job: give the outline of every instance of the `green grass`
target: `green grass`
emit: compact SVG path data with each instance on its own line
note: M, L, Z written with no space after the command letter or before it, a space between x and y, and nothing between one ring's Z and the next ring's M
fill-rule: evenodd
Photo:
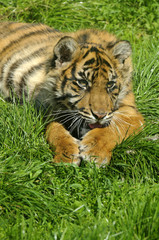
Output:
M159 29L159 5L157 0L119 1L114 0L79 1L69 0L65 1L41 0L24 1L20 0L0 0L0 20L9 20L31 22L42 22L64 31L71 31L86 27L104 29L114 32L117 36L130 41L133 48L134 78L134 89L138 107L145 117L146 125L144 131L137 136L129 138L114 150L111 164L105 168L98 169L93 163L83 163L81 167L66 166L62 164L58 166L52 164L52 153L45 139L44 123L41 116L35 113L33 106L27 103L22 106L9 103L0 98L0 239L5 240L11 239L16 240L96 240L157 240L159 235L159 111L159 49L158 45Z

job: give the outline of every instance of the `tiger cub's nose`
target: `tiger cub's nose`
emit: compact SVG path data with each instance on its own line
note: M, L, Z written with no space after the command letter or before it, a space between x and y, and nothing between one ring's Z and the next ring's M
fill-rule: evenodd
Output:
M108 116L108 113L103 111L92 111L92 115L97 119L101 119L105 117L107 114Z

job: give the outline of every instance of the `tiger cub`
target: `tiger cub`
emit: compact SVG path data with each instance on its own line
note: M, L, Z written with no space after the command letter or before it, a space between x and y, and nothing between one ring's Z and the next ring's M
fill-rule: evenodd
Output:
M73 163L80 165L81 160L95 161L99 166L110 163L112 151L116 145L121 143L123 139L139 131L142 127L144 121L142 116L136 108L134 96L132 89L132 79L131 47L129 41L120 41L114 36L105 31L100 31L91 29L87 30L82 30L72 33L63 33L42 24L31 24L23 23L5 22L0 24L0 91L7 99L15 95L21 100L25 97L29 101L33 98L37 107L42 107L48 110L52 117L52 121L47 127L46 134L46 138L50 145L55 146L56 150L54 160L57 163L62 161L68 163Z

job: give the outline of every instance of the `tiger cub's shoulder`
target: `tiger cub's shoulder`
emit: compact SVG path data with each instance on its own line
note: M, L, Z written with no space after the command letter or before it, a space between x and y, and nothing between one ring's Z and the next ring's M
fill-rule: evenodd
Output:
M8 34L6 33L11 34L16 33L18 34L23 33L27 30L31 29L31 30L35 31L39 30L44 31L46 30L46 33L53 32L57 32L55 31L59 32L59 31L52 28L44 24L40 23L31 23L15 22L1 22L0 25L0 36L3 37L1 36L5 36Z
M10 22L2 22L0 25L0 91L4 96L8 97L12 89L19 97L25 89L30 95L34 91L36 92L35 87L45 81L46 69L47 64L53 54L53 48L57 41L64 35L61 32L43 24L37 24Z

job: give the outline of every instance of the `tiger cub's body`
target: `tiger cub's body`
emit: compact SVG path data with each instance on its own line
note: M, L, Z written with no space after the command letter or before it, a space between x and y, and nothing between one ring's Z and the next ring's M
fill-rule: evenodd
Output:
M37 106L42 106L46 109L49 108L54 119L47 128L46 134L48 142L56 147L56 154L54 158L54 162L72 162L79 165L82 158L88 160L95 160L99 165L110 162L111 153L116 144L121 142L125 138L139 130L143 123L143 118L136 108L131 81L132 70L131 57L131 49L130 44L126 41L120 41L114 36L104 31L92 30L81 30L74 33L63 33L41 24L13 23L1 23L0 30L0 90L6 98L16 95L21 101L24 97L29 100L33 99Z

